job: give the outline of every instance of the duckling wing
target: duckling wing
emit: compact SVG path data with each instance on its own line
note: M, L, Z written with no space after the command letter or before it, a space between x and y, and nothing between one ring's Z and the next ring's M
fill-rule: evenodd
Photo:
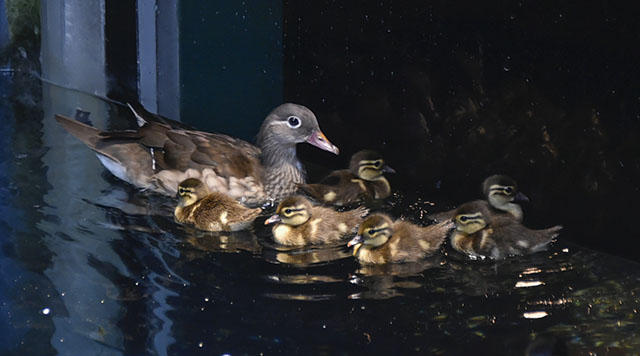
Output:
M357 200L360 190L351 180L356 177L347 170L340 170L333 172L324 178L319 183L309 184L300 184L299 186L300 190L317 200L327 203L344 204Z
M493 236L499 248L507 254L518 255L532 253L543 250L547 247L549 243L553 242L562 228L560 225L545 229L538 230L530 229L521 224L516 222L513 218L504 217L496 220L492 224L492 228L494 232Z
M453 222L447 221L423 227L403 221L399 221L394 224L394 235L388 243L393 243L397 238L397 248L395 252L395 260L408 261L416 261L436 252L445 240L446 236L453 226Z

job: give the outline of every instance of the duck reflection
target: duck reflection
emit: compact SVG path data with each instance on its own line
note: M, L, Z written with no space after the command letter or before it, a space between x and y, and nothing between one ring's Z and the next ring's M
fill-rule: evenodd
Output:
M352 256L344 247L344 243L335 243L313 247L295 247L279 245L272 245L273 249L265 249L263 253L263 258L272 263L281 263L294 265L298 267L303 267L320 264L324 264L346 258Z
M206 232L187 226L183 226L180 235L184 236L184 241L189 244L191 248L185 249L182 251L186 258L191 259L198 258L210 252L216 252L237 253L243 251L258 255L262 250L262 246L259 244L257 236L251 231L247 230L234 232Z
M398 264L368 265L361 266L351 278L351 283L366 288L366 290L349 295L348 299L385 299L405 295L400 290L409 289L416 289L422 287L424 278L417 279L414 277L423 277L422 273L429 269L438 268L446 264L443 256L436 255L429 258L415 262Z

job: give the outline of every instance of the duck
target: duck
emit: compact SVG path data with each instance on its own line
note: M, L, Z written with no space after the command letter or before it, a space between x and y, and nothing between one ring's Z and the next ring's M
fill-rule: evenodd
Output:
M201 230L210 231L239 231L249 228L253 222L262 212L262 208L247 208L234 199L220 192L210 192L208 187L200 180L196 178L188 178L178 184L178 193L179 201L174 211L175 220L180 223L190 224Z
M299 184L300 190L319 202L330 205L342 206L365 200L367 201L385 199L391 194L391 188L388 180L384 177L384 173L395 173L394 169L385 164L384 160L380 154L372 150L361 150L352 155L348 169L334 171L318 183L312 184Z
M353 233L368 213L368 209L362 206L352 210L338 212L329 207L315 206L306 198L300 195L295 195L284 199L279 204L274 215L265 220L264 225L274 224L272 231L274 241L281 245L298 246L330 243L342 240L345 235Z
M528 228L510 216L492 215L492 212L487 212L486 207L482 202L475 201L464 204L457 209L455 220L455 229L450 238L450 244L456 250L474 259L503 259L507 257L525 255L544 250L558 236L562 226L558 225L545 229L536 230Z
M523 202L528 202L529 198L523 193L519 191L515 180L507 175L496 174L488 177L482 182L482 189L485 200L479 200L471 201L478 207L482 206L485 214L485 218L489 218L496 216L511 217L520 223L523 219L523 211L521 207L518 203ZM431 215L428 217L435 221L441 221L453 219L457 214L457 208Z
M436 253L441 247L453 225L452 221L446 221L431 225L425 226L416 225L404 220L393 221L387 214L377 213L369 216L359 227L357 235L347 243L347 247L353 247L353 255L361 264L366 265L393 263L416 262Z
M320 129L317 119L313 112L305 106L291 103L286 103L277 107L266 116L258 133L256 145L226 135L193 130L158 115L153 116L130 105L139 126L137 130L103 131L61 115L56 115L55 119L71 134L84 143L97 154L99 160L113 175L137 187L170 196L176 196L179 183L188 178L198 178L207 185L210 191L223 193L249 206L255 206L280 200L296 191L298 184L305 182L305 171L296 154L296 144L305 142L332 153L339 154L339 149L329 141Z

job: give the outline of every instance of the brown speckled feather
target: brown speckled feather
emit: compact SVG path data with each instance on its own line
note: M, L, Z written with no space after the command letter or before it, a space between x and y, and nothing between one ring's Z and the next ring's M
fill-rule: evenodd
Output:
M382 181L368 181L359 178L350 171L351 170L342 170L334 171L318 183L310 184L301 184L300 189L304 192L318 201L326 204L339 205L337 206L345 205L363 200L369 200L385 198L390 194L389 184Z
M457 231L451 237L452 246L462 252L474 256L480 256L489 257L495 259L501 259L510 256L524 255L543 250L550 243L556 238L563 226L558 225L550 228L538 230L530 229L521 224L511 217L506 216L504 217L493 217L491 223L481 230L469 235L464 235Z
M353 233L362 221L364 216L368 213L368 209L361 207L349 211L339 212L329 208L316 206L311 208L311 218L306 222L298 226L291 226L281 223L275 225L272 229L275 241L284 245L295 245L322 244L334 242L342 240L344 236Z
M400 220L393 223L393 234L386 243L379 247L374 248L364 245L359 247L355 254L361 263L366 264L374 264L412 262L420 260L438 251L449 231L453 226L452 222L447 221L432 225L422 227Z
M257 136L258 147L242 140L225 135L192 130L185 125L148 112L136 104L130 105L139 126L138 130L103 132L72 119L57 115L56 120L68 131L96 152L102 164L115 176L138 187L171 196L175 195L178 183L189 178L196 178L204 182L211 191L221 192L246 204L257 205L281 199L295 192L298 184L304 183L304 170L296 156L296 144L306 142L335 154L340 151L321 132L315 115L306 107L291 103L285 103L273 109L263 121Z
M176 212L176 221L183 223L193 224L197 229L212 231L236 231L248 228L258 215L262 212L260 208L250 209L221 193L213 192L191 205L187 206Z

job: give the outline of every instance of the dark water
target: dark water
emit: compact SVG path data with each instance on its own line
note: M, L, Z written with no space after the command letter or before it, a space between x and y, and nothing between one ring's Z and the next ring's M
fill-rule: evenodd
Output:
M447 354L498 354L509 355L562 353L577 354L640 354L640 264L589 250L566 241L580 241L567 230L549 251L498 263L470 261L447 250L430 260L414 264L361 268L342 245L308 249L284 249L273 244L258 218L254 231L229 234L202 233L172 222L173 200L137 190L107 173L90 150L57 127L51 115L56 112L71 114L76 106L88 109L96 127L127 127L130 119L121 109L82 94L44 85L41 97L24 94L4 76L0 133L0 328L0 353L12 355L62 355L319 354L394 353ZM425 198L406 192L394 195L382 209L417 222L423 221L424 213L436 211ZM615 244L615 236L602 236Z

